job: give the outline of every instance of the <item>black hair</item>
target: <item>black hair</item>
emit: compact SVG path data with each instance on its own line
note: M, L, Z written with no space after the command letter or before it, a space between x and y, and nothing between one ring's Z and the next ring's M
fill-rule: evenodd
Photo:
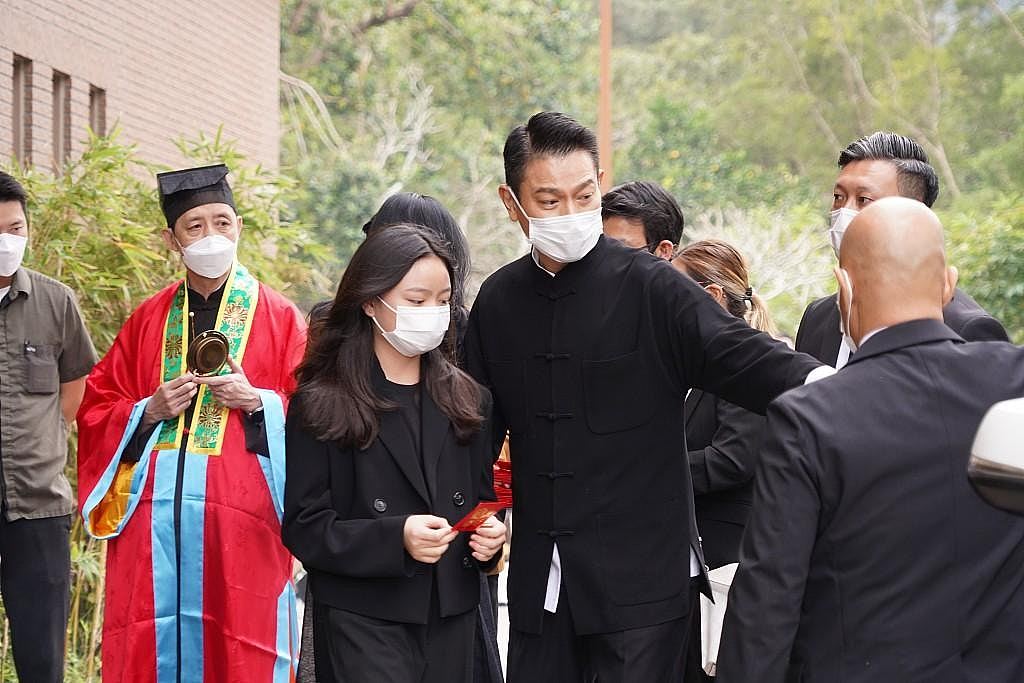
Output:
M503 151L505 180L518 198L525 167L533 156L550 156L563 157L577 151L585 151L591 156L596 172L600 167L597 138L592 131L565 114L554 112L541 112L532 116L525 125L518 126L512 130L506 140Z
M387 198L375 214L362 228L367 235L376 229L401 224L414 224L428 229L440 240L450 256L453 270L451 304L452 315L457 332L464 330L468 322L468 309L466 303L466 288L471 265L469 245L462 230L454 217L441 202L431 196L410 192L395 193ZM450 351L455 357L457 348L453 347Z
M630 220L637 220L642 223L646 242L649 250L664 240L668 240L674 245L678 245L682 237L684 226L684 216L674 197L658 184L646 181L631 181L615 187L602 197L602 218L621 217Z
M919 200L930 208L937 198L939 191L939 182L936 172L929 162L927 154L921 146L911 138L890 131L876 131L849 144L839 155L838 165L841 169L853 161L868 160L888 160L897 168L897 187L902 196Z
M304 358L296 370L297 386L293 408L306 428L318 439L326 441L337 440L345 447L365 448L376 438L379 428L379 416L382 411L392 410L396 407L374 391L372 376L375 359L373 323L363 310L363 305L383 295L397 285L419 259L433 255L442 259L451 277L453 265L446 249L430 231L419 226L399 224L384 230L372 230L353 255L343 275L330 310L324 315L311 316L311 328ZM452 364L439 348L422 355L423 386L444 414L451 420L457 440L467 442L484 421L480 411L481 389L470 377Z
M0 170L0 202L19 201L23 211L27 214L27 194L23 186L12 176Z

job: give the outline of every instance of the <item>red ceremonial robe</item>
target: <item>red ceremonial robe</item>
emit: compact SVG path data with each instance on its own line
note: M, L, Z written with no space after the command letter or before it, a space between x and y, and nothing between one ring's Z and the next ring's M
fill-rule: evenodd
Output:
M295 306L278 293L252 280L250 294L258 293L241 365L252 386L262 391L270 455L248 452L239 410L229 410L219 454L186 453L179 469L179 448L153 451L159 427L135 467L117 463L139 420L146 401L161 383L165 326L181 283L173 284L142 304L127 321L108 353L89 375L84 400L78 415L79 437L78 460L79 496L87 529L99 538L108 538L102 664L103 681L131 683L282 683L293 679L297 647L290 555L281 543L279 518L283 495L283 413L287 395L293 390L293 370L305 350L305 323ZM180 537L175 535L175 515L180 515Z

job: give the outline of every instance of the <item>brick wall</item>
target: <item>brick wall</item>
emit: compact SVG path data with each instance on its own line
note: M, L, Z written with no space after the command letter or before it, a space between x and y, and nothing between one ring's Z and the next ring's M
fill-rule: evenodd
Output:
M70 75L72 156L81 152L89 120L90 86L105 89L107 130L120 123L123 141L136 143L145 159L174 166L184 163L173 142L179 135L193 138L201 131L212 135L222 123L226 137L238 140L239 149L251 159L276 169L278 162L279 122L278 112L279 0L220 0L216 2L140 0L4 0L0 9L0 157L9 158L13 151L12 108L13 55L32 59L32 162L48 169L52 164L52 82L54 70Z

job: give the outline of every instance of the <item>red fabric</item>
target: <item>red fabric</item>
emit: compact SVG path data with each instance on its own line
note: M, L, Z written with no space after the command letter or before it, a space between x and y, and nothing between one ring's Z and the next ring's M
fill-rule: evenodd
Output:
M498 501L504 503L506 508L511 508L513 503L512 480L512 463L508 460L497 460L493 466L494 490Z
M256 455L247 451L239 412L231 410L222 455L210 457L207 467L203 585L205 681L220 683L271 681L276 648L277 600L291 574L291 558L280 541L280 526ZM169 307L179 284L174 284L143 303L128 319L110 350L88 377L84 400L78 414L79 439L78 460L80 507L94 487L119 445L133 404L155 392L161 376L161 345ZM150 459L150 476L138 507L120 535L108 541L103 640L103 681L145 683L156 680L151 548L152 481L156 458ZM281 295L262 285L241 367L254 387L275 390L285 401L294 388L293 371L305 349L305 325L297 309Z

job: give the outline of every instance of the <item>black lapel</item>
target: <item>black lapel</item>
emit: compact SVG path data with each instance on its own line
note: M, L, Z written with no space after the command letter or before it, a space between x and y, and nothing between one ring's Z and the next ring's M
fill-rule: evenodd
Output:
M424 478L420 458L406 424L399 410L391 410L381 412L378 438L389 452L407 478L426 503L430 505L430 497ZM388 384L379 362L374 356L371 369L371 381L375 392L378 396L392 400L388 393Z
M404 420L399 411L384 411L380 417L379 439L391 455L407 478L426 503L429 505L430 499L417 452Z
M451 424L448 418L440 409L424 387L421 398L421 436L423 448L423 469L426 473L427 485L432 501L437 501L437 466L442 453L448 444L446 437Z
M704 391L697 389L692 389L684 402L684 424L688 423L692 415L704 396Z

